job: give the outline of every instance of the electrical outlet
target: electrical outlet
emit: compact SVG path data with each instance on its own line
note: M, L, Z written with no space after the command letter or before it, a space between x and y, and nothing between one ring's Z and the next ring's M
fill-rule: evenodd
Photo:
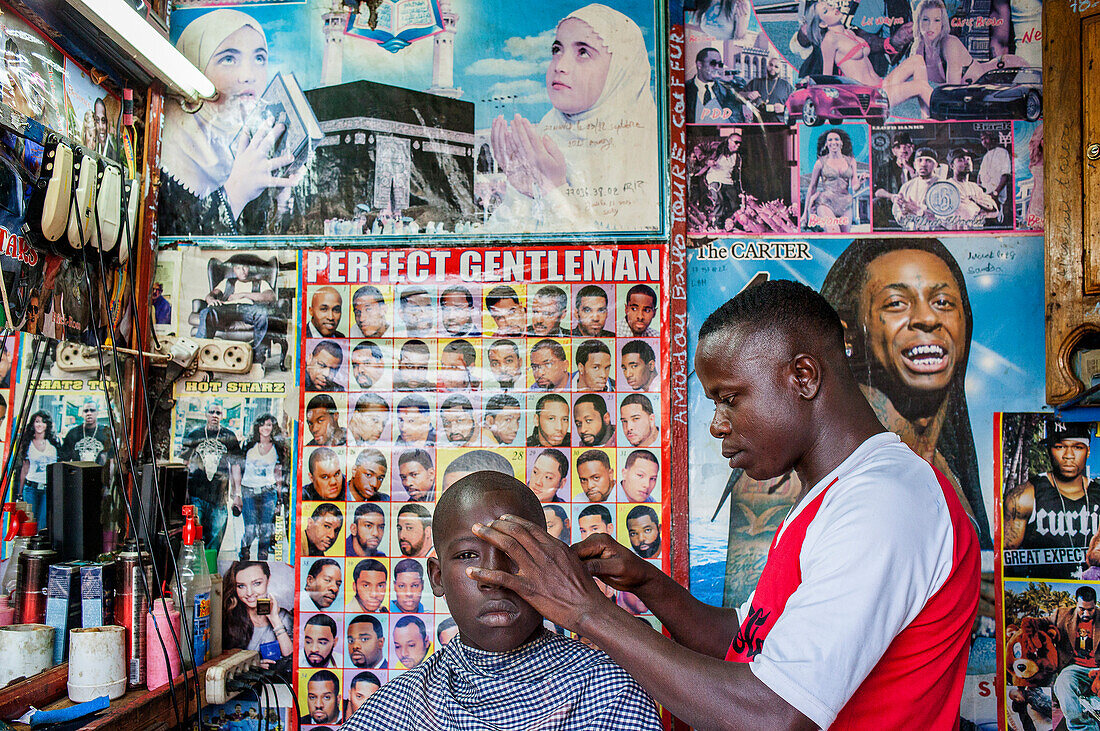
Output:
M252 351L249 345L230 341L210 339L195 339L200 345L197 363L199 370L221 373L243 374L249 372L252 366Z
M241 673L254 669L260 669L260 657L258 651L239 650L207 669L205 677L206 701L210 704L220 704L228 701L237 693L230 693L227 689L227 683Z
M57 345L55 363L60 370L71 372L81 372L99 370L101 362L101 351L97 348L66 341L60 341Z

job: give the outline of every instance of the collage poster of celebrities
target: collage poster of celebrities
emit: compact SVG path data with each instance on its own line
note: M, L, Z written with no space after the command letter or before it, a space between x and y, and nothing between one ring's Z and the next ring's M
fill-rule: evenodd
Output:
M883 424L939 469L955 487L976 528L982 550L983 592L963 697L962 717L977 724L997 720L994 557L996 519L993 414L1000 410L1034 408L1043 402L1042 240L1031 237L896 237L772 241L720 239L690 251L688 273L693 292L688 304L689 333L694 333L713 309L759 277L795 279L819 290L842 316L853 373ZM705 438L713 412L695 377L689 380L689 541L692 594L708 603L733 607L744 601L759 576L772 536L801 489L795 474L760 483L726 467L714 440ZM689 339L689 361L694 357L695 338ZM1019 291L1035 292L1034 298L1021 298Z
M688 231L695 235L879 232L1043 231L1041 0L802 0L790 3L697 1L685 3L685 109L687 129Z
M426 578L426 560L433 555L432 518L436 498L462 476L481 470L501 471L526 482L543 503L549 532L569 544L595 532L608 533L659 568L669 572L667 389L666 259L661 245L502 249L313 250L302 253L299 452L294 482L298 507L296 661L299 694L319 674L340 680L335 704L311 718L335 726L358 705L357 685L369 676L383 683L445 645L457 632L443 598L434 596ZM647 608L634 595L605 588L627 610L655 622Z

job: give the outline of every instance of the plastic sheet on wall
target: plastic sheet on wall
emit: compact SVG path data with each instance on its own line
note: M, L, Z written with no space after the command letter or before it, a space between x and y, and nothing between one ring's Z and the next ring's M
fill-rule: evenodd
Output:
M604 4L544 2L519 13L507 3L419 0L398 14L395 2L339 4L310 0L303 3L227 4L190 2L172 14L171 35L177 47L218 85L222 96L192 114L168 103L163 140L160 230L165 237L240 235L395 237L427 234L660 236L666 231L663 126L665 61L660 4L647 0L625 0ZM227 71L221 59L228 52L239 55L242 74Z
M593 531L607 532L664 571L670 570L667 255L663 243L557 247L378 250L308 250L301 253L300 434L295 489L298 514L297 544L296 684L303 701L308 679L318 672L334 672L346 701L355 676L367 671L384 681L415 665L450 639L446 599L433 597L425 576L426 558L432 555L431 516L437 496L463 475L483 468L506 472L529 484L543 503L550 533L570 543ZM302 632L309 618L337 628L328 652L304 651ZM367 656L351 635L378 621L384 636L379 656ZM339 700L304 720L336 724L355 708ZM620 605L652 624L657 622L634 595L607 589Z

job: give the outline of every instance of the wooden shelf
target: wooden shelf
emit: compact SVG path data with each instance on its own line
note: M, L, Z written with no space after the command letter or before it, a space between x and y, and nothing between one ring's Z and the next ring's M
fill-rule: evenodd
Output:
M194 680L197 671L191 671L176 679L174 683L152 691L138 688L111 702L109 708L88 720L82 728L109 731L162 731L176 726L176 713L173 707L173 690L182 721L197 711ZM66 663L35 676L0 689L0 719L8 719L20 716L31 706L41 709L55 709L75 705L66 697L68 668ZM205 705L205 671L232 653L225 653L198 668L200 703ZM26 724L12 723L15 729L30 729Z

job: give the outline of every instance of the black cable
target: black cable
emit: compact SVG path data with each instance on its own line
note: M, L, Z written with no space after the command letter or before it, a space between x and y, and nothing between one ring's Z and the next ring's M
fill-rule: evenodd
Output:
M104 395L107 407L108 421L114 446L116 467L121 475L120 463L118 451L120 443L116 429L110 394L110 380L100 360L99 371L104 387ZM90 275L91 268L87 253L87 246L82 246L81 251L84 261L84 272L93 320L91 328L101 358L104 351L98 328L95 322L96 314L94 306L95 294ZM113 363L115 368L115 387L120 389L122 381L113 331L111 336ZM143 593L148 607L152 607L154 603L151 590L146 581L145 572L141 571L139 575ZM133 507L128 493L122 485L121 489L130 525L135 526ZM183 724L173 683L170 691L177 724ZM127 440L126 456L132 476L137 473L133 459L133 451ZM105 295L105 305L107 309L109 328L113 330L113 316L110 306L110 299ZM79 215L76 220L79 240L83 242L85 236ZM201 695L196 672L195 679L195 690L201 713ZM152 545L147 522L143 520L140 525L144 527L148 546ZM176 648L182 656L182 648L175 634L174 627L170 627ZM124 432L129 434L125 421L125 408L119 403ZM158 632L167 667L171 665L168 661L167 648ZM102 290L106 293L105 272L100 271ZM154 561L153 570L160 586L159 570ZM183 714L189 715L189 694ZM96 226L99 227L98 207L96 206ZM167 608L162 596L162 605L167 613ZM190 648L190 636L185 634ZM139 510L142 508L139 500Z

